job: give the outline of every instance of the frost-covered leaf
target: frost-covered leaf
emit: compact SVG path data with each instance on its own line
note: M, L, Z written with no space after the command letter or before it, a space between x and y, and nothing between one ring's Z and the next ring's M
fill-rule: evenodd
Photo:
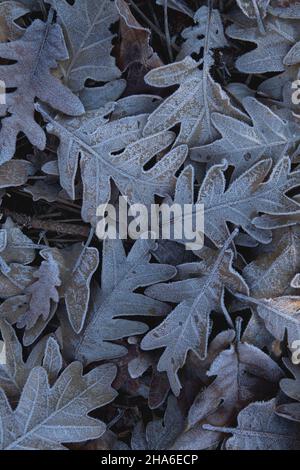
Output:
M96 248L88 247L83 247L80 245L75 245L70 249L66 249L64 253L65 264L62 276L62 292L60 290L60 295L64 297L69 319L74 331L78 333L82 330L88 308L90 296L90 284L92 276L98 267L99 261L99 253Z
M46 370L41 367L35 367L31 372L25 385L18 405L15 411L12 410L3 391L0 389L1 425L1 449L6 450L61 450L66 448L61 443L80 442L99 437L106 431L104 423L88 416L89 412L110 402L115 398L116 392L111 388L111 384L116 374L116 368L109 364L97 367L85 375L82 375L82 367L80 363L74 362L67 367L50 389Z
M57 61L67 58L68 54L60 25L45 23L36 19L26 31L21 39L7 43L0 44L0 57L15 62L11 65L1 65L0 70L1 77L7 88L16 90L6 94L6 104L0 104L0 111L2 118L2 126L0 134L0 164L11 159L15 152L16 144L16 139L19 133L23 132L34 145L43 150L46 144L46 138L43 129L39 126L34 117L35 110L34 103L37 98L47 103L56 109L70 115L82 115L84 109L79 99L60 83L60 81L51 74L51 70L57 68Z
M254 98L248 97L243 100L243 105L248 113L251 117L253 125L247 123L219 113L212 115L212 121L214 126L223 137L209 145L193 148L191 152L191 158L196 161L210 163L220 163L223 158L227 160L229 164L235 166L235 175L239 175L263 157L267 157L272 158L275 164L281 158L286 155L292 155L299 143L299 126L291 120L287 122L282 119L277 115L268 107L264 105Z
M11 403L16 404L20 396L29 375L33 367L42 365L48 374L50 384L54 383L58 375L62 368L62 358L60 352L59 345L53 337L46 338L46 343L42 342L42 351L36 354L40 348L38 344L32 351L26 361L23 360L22 347L12 326L5 321L1 320L0 325L2 334L5 344L5 362L0 367L0 386L5 392Z
M285 296L268 299L255 299L251 297L247 298L246 296L239 296L242 299L249 302L256 307L258 315L264 322L267 328L276 339L283 341L286 333L289 346L292 347L292 343L300 339L300 314L299 310L300 300L299 296Z
M205 358L207 354L207 347L211 329L210 315L212 311L222 312L228 316L223 300L225 287L233 292L248 292L247 286L241 277L232 267L233 253L225 250L226 244L222 251L209 263L205 262L182 265L178 267L182 280L167 284L160 284L151 287L146 290L147 295L161 301L167 301L179 304L161 324L146 335L141 344L142 349L149 350L160 348L165 348L157 365L158 371L166 371L174 394L179 396L181 385L177 372L184 366L189 351L192 351L201 358Z
M256 298L271 298L294 293L290 286L296 274L300 268L299 233L298 226L292 227L281 229L274 234L272 242L265 247L265 252L259 252L256 258L245 267L242 274L248 285L252 296ZM244 332L243 339L250 343L261 347L270 346L274 339L272 335L266 329L264 322L256 313L255 305L250 305L253 314Z
M120 72L115 63L115 58L111 55L112 49L112 41L114 37L110 30L112 24L118 21L118 12L114 2L110 0L76 0L71 4L66 0L47 0L55 9L58 15L58 19L64 31L66 37L70 58L62 65L63 73L63 78L73 91L77 91L82 90L87 79L91 79L101 82L108 82L117 78L120 76Z
M59 266L52 250L48 250L44 249L40 254L44 259L39 268L34 274L34 276L37 280L26 289L26 293L30 295L30 299L28 311L18 320L18 326L21 328L25 327L29 329L33 327L39 318L41 316L45 322L48 318L51 310L51 303L52 301L57 304L59 300L59 294L57 288L61 285L60 272Z
M226 33L232 38L256 44L256 48L253 50L244 54L236 60L236 66L239 71L245 73L283 72L285 68L284 59L291 49L300 38L299 26L296 21L279 18L269 15L264 19L264 31L261 31L255 20L250 20L245 17L237 19L236 23L226 29Z
M64 346L66 354L79 360L86 364L100 360L104 360L116 358L125 355L128 350L122 345L114 342L122 338L145 333L148 328L146 324L127 318L133 316L154 317L167 314L170 310L168 306L161 302L149 298L142 294L134 292L137 288L148 286L172 278L176 272L174 267L158 264L149 263L151 256L150 251L155 249L155 241L139 239L132 248L127 257L121 240L108 240L104 240L101 284L101 289L94 289L86 324L80 335L72 334L65 325L64 330Z
M144 131L144 135L150 135L154 133L173 128L175 126L180 124L180 132L176 140L176 144L186 143L192 146L202 145L213 142L218 136L218 133L212 122L212 113L218 112L222 114L231 116L241 120L245 119L244 114L232 105L229 97L219 84L213 79L209 72L208 64L202 71L197 68L199 64L190 57L186 57L184 60L167 65L151 71L146 75L145 80L148 84L158 87L166 87L178 84L180 85L179 89L166 99L150 116ZM207 53L207 61L210 62L209 57Z
M187 430L175 443L175 448L186 449L204 449L216 447L225 436L221 433L211 432L202 428L204 423L216 426L227 426L235 422L238 412L251 402L272 396L278 382L283 375L282 371L270 357L254 346L238 341L229 348L221 352L216 358L207 373L208 377L216 377L208 387L199 393L189 411L187 422Z
M281 229L274 237L270 245L266 246L266 253L260 253L255 260L248 264L243 271L243 276L249 287L251 295L256 298L264 298L277 297L283 295L289 291L291 282L297 272L300 268L300 249L299 228L297 226Z
M224 432L234 435L226 441L226 450L300 450L300 425L295 423L290 422L279 417L275 413L275 399L268 402L259 402L251 404L239 413L237 428L218 428ZM215 429L210 426L206 426L207 429Z
M228 167L226 163L211 167L208 171L198 193L197 204L204 204L204 220L205 234L218 246L222 246L229 234L227 223L230 222L241 227L252 237L262 243L267 243L271 241L271 232L266 228L260 229L252 223L254 218L258 226L260 219L257 215L258 213L275 214L297 213L300 208L298 203L286 196L286 192L300 184L300 172L291 172L291 166L289 158L285 156L275 167L267 180L266 179L271 167L271 160L262 160L254 165L227 187L224 173ZM188 185L192 184L193 175L188 166L179 178L178 187L188 178ZM191 198L188 202L193 203L194 197L193 192ZM282 218L281 225L289 224Z
M5 1L0 3L0 42L5 42L9 40L14 40L21 36L24 31L24 29L16 24L15 20L16 20L26 14L28 11L20 2L16 1Z
M214 49L225 47L229 45L224 33L222 21L219 11L214 8L210 14L207 6L201 6L194 15L194 20L195 26L190 27L185 29L181 34L184 40L184 42L177 57L177 61L184 59L185 57L194 53L199 54L200 51L207 47L210 52ZM207 36L210 43L206 46L205 42ZM210 31L207 35L207 29L209 23ZM211 15L208 22L208 15Z
M122 194L128 197L129 204L140 203L148 206L153 203L155 195L165 196L172 193L175 187L176 180L174 175L187 157L187 146L179 146L168 153L149 170L144 170L144 166L158 154L167 149L172 143L174 139L174 133L165 131L145 138L140 138L147 115L132 116L109 122L103 117L113 108L109 108L87 113L83 118L75 119L60 118L53 120L49 117L50 123L47 130L60 138L60 147L58 152L61 184L71 197L74 198L74 183L80 155L81 176L83 183L83 201L82 216L85 221L95 224L97 209L100 204L108 204L111 194L111 178L115 182Z

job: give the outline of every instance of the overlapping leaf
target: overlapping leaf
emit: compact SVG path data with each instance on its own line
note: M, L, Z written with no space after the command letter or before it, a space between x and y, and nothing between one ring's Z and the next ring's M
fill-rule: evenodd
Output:
M212 121L215 127L222 136L222 138L213 142L209 145L193 148L191 154L191 158L199 162L216 163L220 163L223 158L227 160L229 164L235 166L235 175L239 175L263 157L268 157L273 159L274 163L277 163L279 159L286 155L292 155L299 144L299 127L292 118L286 122L277 115L269 108L252 97L248 97L243 100L243 105L248 113L251 117L253 125L223 114L212 114Z
M176 272L174 267L149 263L151 257L150 250L155 249L155 241L139 239L133 247L127 257L121 240L106 240L104 243L101 284L101 291L98 287L94 290L86 325L80 336L75 335L64 325L65 350L68 355L81 361L85 364L106 359L112 359L126 354L127 350L123 345L117 344L116 340L131 336L145 333L148 328L146 324L127 318L137 316L154 317L167 314L170 310L168 306L161 302L149 298L142 294L134 292L140 287L148 286L172 278Z
M262 243L267 243L271 241L271 233L266 225L263 229L259 229L260 218L256 217L258 213L275 214L296 214L300 208L298 203L286 196L286 192L300 184L300 172L290 172L291 167L289 159L285 156L275 167L267 180L266 179L271 167L271 160L263 160L255 164L227 187L224 172L228 169L227 164L213 166L208 171L200 188L197 199L195 204L203 204L205 233L217 246L222 246L229 234L227 223L230 222L241 227L252 237ZM193 184L194 174L188 166L179 178L177 185L177 195L181 189L185 188L185 203L193 204L194 199ZM281 221L282 226L290 224L283 217ZM179 203L179 196L174 199Z
M66 448L61 443L81 442L101 436L105 430L104 423L88 416L89 412L110 402L115 398L116 392L110 387L116 372L115 368L110 365L99 366L87 374L82 376L82 366L75 361L67 367L52 387L49 386L46 369L39 367L33 368L25 385L17 408L13 411L3 391L0 389L1 425L1 449L6 450L61 450Z
M205 22L202 16L206 13L206 25L203 58L203 71L198 70L198 63L188 56L183 60L157 69L148 73L145 79L148 84L158 87L166 87L179 84L179 89L163 102L159 107L150 117L144 131L145 135L171 128L176 125L180 124L180 132L176 140L177 144L186 143L193 146L212 142L218 134L211 120L211 114L216 111L244 120L244 115L232 105L229 97L222 88L212 77L210 73L210 68L213 63L212 50L220 46L220 42L216 40L216 14L211 14L210 9L201 10L201 21Z
M11 159L15 152L16 144L16 139L19 133L23 132L33 144L40 149L44 149L46 142L46 137L43 129L39 126L34 117L35 109L34 104L36 97L64 113L75 116L80 115L85 111L79 99L56 78L51 74L51 70L57 68L57 61L66 59L68 55L61 28L56 24L44 23L37 19L25 32L22 38L12 42L0 44L0 57L15 62L11 65L1 65L0 69L1 77L7 89L17 89L6 94L6 104L0 104L0 113L2 117L2 126L0 134L0 164Z
M108 82L117 78L120 76L120 72L115 63L115 58L111 55L113 35L110 30L111 25L118 20L118 13L114 2L107 0L76 0L71 4L66 0L47 0L53 7L57 11L59 23L63 28L67 41L70 59L63 64L63 78L73 91L80 91L84 86L87 79L91 79L101 82ZM68 59L67 57L60 59Z
M260 350L246 343L237 342L234 345L220 353L216 358L207 373L209 377L217 376L212 383L198 395L189 411L187 422L187 431L175 442L175 447L183 449L199 449L215 448L224 437L222 433L211 432L202 428L204 423L216 426L227 426L234 422L238 412L251 402L271 396L275 386L284 374L273 360Z
M222 312L227 315L223 301L225 287L234 292L248 292L247 286L241 277L232 267L233 256L232 252L223 250L209 263L195 263L183 265L178 267L181 280L167 284L159 284L146 290L147 295L158 300L168 301L179 304L160 325L146 335L141 344L142 349L149 350L160 348L166 348L161 356L157 366L159 371L166 371L174 394L178 395L181 388L178 372L184 365L188 352L191 350L201 358L206 358L211 325L210 318L212 311ZM192 278L191 273L198 276Z
M144 170L144 166L155 156L169 147L174 140L174 134L166 131L142 139L141 135L147 115L131 116L109 122L103 117L114 108L109 107L93 112L89 112L83 118L73 119L59 118L55 120L48 118L50 122L48 130L60 138L60 147L58 151L61 186L74 198L74 182L80 156L81 173L83 184L83 204L82 215L84 220L92 223L96 221L97 208L108 203L111 195L111 178L115 182L123 195L128 197L129 204L139 203L148 206L153 203L155 195L165 196L172 193L175 187L175 173L186 159L187 153L187 147L183 145L176 148L168 153L153 167L149 170Z
M260 28L256 21L248 19L246 16L240 16L236 15L234 19L236 22L225 31L232 38L256 44L256 48L253 50L244 54L236 60L236 68L243 73L252 73L281 72L285 70L285 58L300 38L299 28L297 22L290 19L285 19L271 15L268 15L263 21L264 29Z
M238 416L238 428L219 428L224 432L233 434L233 437L229 438L226 443L226 450L298 450L300 442L300 427L298 424L289 422L279 417L275 414L275 399L268 402L260 402L252 404L245 408ZM212 430L216 428L207 425L206 428Z

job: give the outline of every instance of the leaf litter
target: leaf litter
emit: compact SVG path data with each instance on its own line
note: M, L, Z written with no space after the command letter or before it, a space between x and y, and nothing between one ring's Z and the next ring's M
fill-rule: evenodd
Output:
M1 205L0 250L0 449L5 450L227 450L300 450L300 123L299 119L300 9L299 1L263 0L168 0L4 0L0 2L0 197ZM141 237L101 241L97 236L97 208L109 203L117 209L119 196L125 197L129 207L143 203L148 209L158 202L204 206L204 248L185 251L185 238L158 239Z

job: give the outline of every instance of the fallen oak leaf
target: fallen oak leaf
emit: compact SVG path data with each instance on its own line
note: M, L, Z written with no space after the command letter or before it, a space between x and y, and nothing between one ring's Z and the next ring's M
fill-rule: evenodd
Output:
M16 147L16 139L21 130L26 135L33 145L43 150L46 144L46 137L44 132L34 119L35 108L34 103L37 98L57 109L64 113L77 116L83 114L84 110L83 106L78 98L56 78L49 72L57 67L57 61L67 58L68 54L60 26L56 24L46 23L36 19L25 32L22 38L12 42L0 44L0 57L17 62L11 65L0 65L0 74L5 83L7 88L15 88L16 90L6 94L6 104L0 104L0 111L2 127L0 133L0 165L13 158Z
M17 408L13 411L4 392L0 389L0 405L2 418L0 424L0 448L7 450L63 450L67 448L60 443L77 442L82 442L100 437L106 430L105 424L101 421L88 416L89 412L110 402L116 397L116 392L111 388L111 384L116 374L116 368L109 364L97 367L83 376L81 363L74 362L67 367L50 389L46 370L41 367L33 368L25 385Z

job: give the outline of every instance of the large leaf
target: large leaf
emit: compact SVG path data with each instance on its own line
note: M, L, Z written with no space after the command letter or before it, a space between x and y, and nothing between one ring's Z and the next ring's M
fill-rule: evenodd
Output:
M300 184L300 171L291 172L291 164L289 158L285 156L275 167L267 180L266 179L271 167L271 160L262 160L254 165L228 186L224 174L228 167L226 163L214 166L209 169L200 188L196 202L198 204L203 204L204 210L204 222L205 234L218 246L222 246L229 234L227 223L230 222L241 227L252 237L262 243L267 243L271 241L271 233L267 226L259 230L260 217L257 217L259 213L272 214L296 214L300 208L297 202L286 196L286 192ZM194 175L190 167L187 167L178 179L175 201L179 203L183 193L186 199L184 203L194 204L194 192L192 188ZM288 221L279 218L278 226L290 225Z
M63 188L67 190L70 196L74 199L74 182L78 165L79 156L81 156L81 175L83 183L83 202L82 215L84 220L95 224L98 205L108 203L111 195L111 184L109 180L113 179L123 195L128 197L129 204L138 203L148 205L154 202L154 195L166 196L174 191L176 180L174 175L185 160L187 155L187 146L178 147L168 153L153 167L149 170L144 170L144 166L155 156L169 147L174 139L174 134L170 132L164 132L140 139L146 116L142 115L129 117L109 122L104 117L112 107L88 113L82 118L74 119L59 118L55 120L48 118L50 122L48 130L60 138L59 159L60 177Z
M71 4L66 0L47 0L57 11L59 21L66 35L70 58L62 66L64 81L75 91L81 90L84 86L87 79L91 79L102 82L108 82L120 76L120 72L115 64L115 60L111 54L112 48L112 41L114 37L110 30L112 24L118 20L118 13L114 2L107 0L76 0Z
M207 348L211 327L210 316L212 311L222 312L227 315L223 300L225 287L234 292L247 292L248 288L242 278L232 267L233 256L232 252L226 250L226 244L223 250L210 262L194 263L178 266L181 280L167 284L159 284L146 289L146 294L158 300L167 301L179 304L161 324L146 335L141 344L142 349L149 350L160 348L165 349L159 360L157 367L159 371L166 371L174 394L179 395L181 386L177 371L184 366L189 351L192 351L201 358L205 358L207 354Z
M85 364L100 360L116 358L126 354L127 350L124 346L113 342L122 338L145 333L149 327L143 323L122 317L140 316L151 317L167 314L170 310L168 306L134 291L140 287L148 286L172 278L176 272L174 267L158 264L149 263L151 257L150 250L155 249L155 241L140 239L135 243L127 257L121 240L106 240L104 243L101 284L101 290L95 288L87 320L87 324L80 335L74 335L64 324L64 348L68 355L81 361Z
M186 143L192 146L208 144L212 142L218 137L218 133L212 121L212 113L217 112L243 120L245 115L231 104L229 97L222 88L212 77L209 72L209 68L212 59L208 51L205 57L207 57L204 69L201 71L197 68L199 64L190 57L186 57L183 61L167 65L151 71L146 75L145 79L148 84L158 87L166 87L178 84L180 85L179 89L166 99L150 116L144 131L144 135L149 135L164 130L170 129L175 126L180 124L180 132L176 140L176 144Z
M227 426L234 423L238 412L253 401L266 398L271 395L278 382L283 375L282 371L270 357L258 349L246 343L238 342L220 353L211 366L207 373L209 377L216 377L212 383L198 394L189 412L187 420L187 431L175 442L175 447L183 449L197 449L214 448L225 436L221 433L211 432L203 429L203 424L208 423L215 426Z
M232 428L219 428L220 431L233 434L233 436L226 441L226 450L300 450L300 425L287 421L279 417L275 413L275 399L271 401L251 404L240 412L238 419L238 426L236 429ZM219 429L206 424L206 429L215 430Z
M35 367L30 374L24 388L18 405L15 411L12 410L3 391L0 390L1 424L1 449L10 450L61 450L66 448L61 443L80 442L99 437L106 431L104 423L88 416L89 412L110 402L115 398L116 392L111 388L111 384L116 374L115 368L109 364L97 367L87 374L82 376L82 367L80 363L76 362L68 366L50 389L46 370L41 367Z
M5 363L0 366L0 385L13 405L17 403L29 375L33 367L43 365L48 374L50 384L54 383L58 375L62 368L62 359L58 343L52 337L46 338L35 346L26 361L24 363L22 352L22 346L19 342L16 334L13 328L7 322L2 320L0 324L1 328L1 333L5 342Z
M10 160L15 152L17 135L22 131L35 146L42 150L46 144L45 133L35 120L34 115L35 110L34 103L37 98L47 103L56 109L64 113L75 116L83 114L84 109L79 99L74 95L51 74L51 69L57 68L57 61L68 58L68 54L60 25L45 23L37 19L25 32L23 37L16 41L0 44L0 58L17 62L10 65L1 65L0 70L1 77L7 88L16 90L6 94L6 104L0 104L0 113L2 117L2 126L0 134L0 164Z
M287 154L292 155L299 143L299 126L292 119L287 122L282 119L269 108L252 97L248 97L243 100L243 104L246 110L251 117L253 124L252 126L247 123L219 113L212 115L212 122L222 136L221 140L217 140L209 145L193 148L191 154L191 158L199 162L216 163L220 163L224 157L229 164L235 167L235 175L239 175L263 157L268 157L273 159L274 163Z
M268 15L264 22L264 29L260 28L257 24L255 20L251 20L245 17L235 17L235 24L226 29L226 33L232 38L257 44L255 49L242 55L236 62L236 66L238 70L244 73L251 73L280 72L285 70L284 58L299 39L300 38L299 27L296 21L288 19L277 18L276 16Z

